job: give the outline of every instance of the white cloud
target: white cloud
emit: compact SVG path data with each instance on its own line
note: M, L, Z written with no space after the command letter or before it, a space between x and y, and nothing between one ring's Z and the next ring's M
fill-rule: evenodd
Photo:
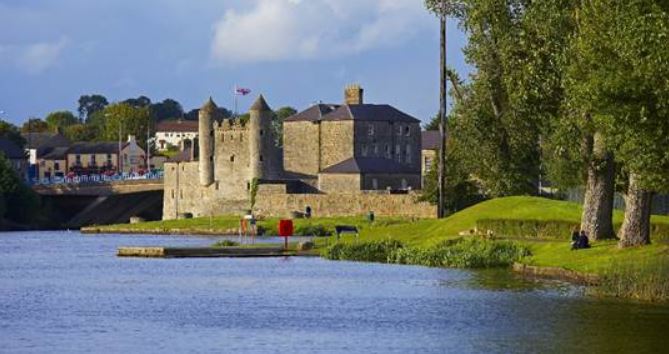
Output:
M214 36L211 48L212 56L216 61L226 63L296 60L349 55L375 48L402 44L426 28L431 17L423 8L423 0L256 0L251 9L247 11L228 10L225 14L214 26Z
M40 42L18 45L0 45L0 62L6 62L11 63L21 70L29 74L35 75L43 72L54 65L59 59L63 51L68 45L70 41L67 37L63 37L58 40L51 42Z

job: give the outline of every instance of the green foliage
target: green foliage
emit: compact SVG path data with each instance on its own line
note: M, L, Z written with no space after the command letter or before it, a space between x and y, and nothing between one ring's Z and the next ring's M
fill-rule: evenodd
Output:
M531 255L528 248L517 243L509 241L493 241L470 237L462 239L445 241L433 247L427 248L402 248L393 253L392 263L421 265L435 267L478 268L487 268L508 266L517 261Z
M324 225L318 224L308 224L304 225L301 225L295 228L295 236L330 236L334 234L334 229L327 229Z
M283 121L287 118L297 113L297 110L292 107L286 106L280 108L274 112L272 122L272 132L275 137L275 144L278 146L283 146Z
M0 119L0 138L9 140L11 141L21 148L25 146L26 140L22 137L18 128L14 125L10 123Z
M69 126L64 129L64 136L68 138L71 142L92 141L96 140L97 134L97 129L91 125L79 124L76 124Z
M79 123L78 119L72 112L68 111L56 111L48 114L45 120L49 127L51 131L55 132L56 131L63 130L67 127Z
M21 130L22 133L41 132L48 132L49 130L49 126L46 122L39 118L30 118L22 125Z
M669 129L669 83L666 79L669 75L669 12L658 1L644 0L634 0L622 2L613 0L593 0L582 4L578 18L578 35L571 45L572 59L569 66L569 79L566 86L570 91L570 106L593 112L593 124L603 132L615 153L616 159L625 169L638 175L642 185L649 190L668 191L669 178Z
M239 246L239 243L231 240L220 240L213 244L212 247L220 248L227 247L232 247Z
M159 103L151 104L150 108L152 117L155 122L159 122L164 120L175 119L180 119L184 114L183 108L180 103L173 99L168 98Z
M364 261L371 262L387 263L391 261L393 254L403 247L402 241L394 240L389 239L387 240L350 243L344 242L338 242L325 249L323 256L328 259L335 260Z
M128 135L135 135L138 139L138 143L143 146L144 142L142 138L147 135L147 130L152 123L150 117L149 107L134 107L124 103L116 103L106 107L102 112L105 119L102 134L102 139L109 141L118 141L120 132L120 138L125 142Z
M255 206L256 202L257 191L258 193L259 182L258 178L253 178L250 182L249 194L250 208L252 211Z
M4 215L0 214L0 218L3 217L16 223L28 225L33 224L40 220L40 201L38 196L27 186L23 183L13 169L9 162L1 152L0 154L0 195L2 195L2 201L3 205L0 209L4 209Z

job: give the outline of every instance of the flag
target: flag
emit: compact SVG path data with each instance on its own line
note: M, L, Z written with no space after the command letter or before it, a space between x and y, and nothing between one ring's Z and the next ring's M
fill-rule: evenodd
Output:
M247 88L236 88L235 90L235 94L244 96L252 92L251 91L251 90Z

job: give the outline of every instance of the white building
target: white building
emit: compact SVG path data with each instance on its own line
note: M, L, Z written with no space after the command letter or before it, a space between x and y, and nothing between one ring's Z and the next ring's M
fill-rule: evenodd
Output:
M156 149L160 151L165 151L171 146L179 147L184 140L189 140L192 142L198 135L198 121L193 121L180 120L176 121L167 121L156 124L155 142L156 140Z

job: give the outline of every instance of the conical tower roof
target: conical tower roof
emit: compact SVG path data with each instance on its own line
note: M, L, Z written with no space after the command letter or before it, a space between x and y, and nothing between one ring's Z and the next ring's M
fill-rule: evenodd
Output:
M271 109L265 100L262 94L256 99L256 100L250 108L249 110L252 111L271 111Z
M210 96L206 103L201 107L201 110L208 112L216 112L218 108L211 96Z

